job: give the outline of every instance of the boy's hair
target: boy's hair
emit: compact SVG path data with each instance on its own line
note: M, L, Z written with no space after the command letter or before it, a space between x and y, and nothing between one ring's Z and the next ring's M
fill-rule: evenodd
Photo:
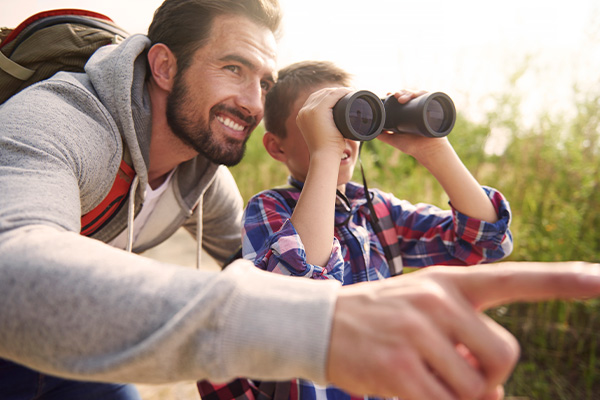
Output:
M349 73L338 67L334 63L327 61L302 61L290 65L282 69L278 73L278 78L276 83L266 95L264 122L266 130L281 138L285 138L287 134L285 127L285 123L289 115L292 106L301 92L304 90L324 84L337 84L343 86L350 86L351 77Z
M148 36L152 45L159 43L165 44L174 54L177 59L178 73L184 71L191 63L192 54L207 42L212 26L215 17L229 14L244 16L258 24L266 27L277 35L282 16L281 9L278 0L165 0L155 12L148 30Z

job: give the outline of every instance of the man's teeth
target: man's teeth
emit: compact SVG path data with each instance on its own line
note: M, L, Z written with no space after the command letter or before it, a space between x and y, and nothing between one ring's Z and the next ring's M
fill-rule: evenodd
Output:
M343 154L342 158L340 159L345 160L349 158L349 155L347 154Z
M220 122L224 125L234 130L239 131L243 131L244 127L241 125L236 123L232 120L221 116L217 116L217 120Z

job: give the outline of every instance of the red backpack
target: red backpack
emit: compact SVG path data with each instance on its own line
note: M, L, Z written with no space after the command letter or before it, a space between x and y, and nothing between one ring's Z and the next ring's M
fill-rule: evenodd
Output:
M130 35L115 24L109 17L92 11L75 9L57 9L43 12L33 15L13 29L3 28L0 33L0 105L14 94L34 83L49 78L59 71L82 72L89 57L99 48L105 45L118 43ZM102 227L120 207L127 197L135 172L123 159L110 192L96 208L81 217L81 234L90 236Z

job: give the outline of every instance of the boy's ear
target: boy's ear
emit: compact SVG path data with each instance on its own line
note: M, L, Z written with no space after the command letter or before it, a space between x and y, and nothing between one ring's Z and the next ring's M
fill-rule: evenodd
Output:
M175 76L177 72L177 63L175 55L172 52L167 46L161 43L157 43L150 48L148 52L148 63L151 70L152 78L161 89L170 92L173 86Z
M266 131L263 136L263 144L268 153L276 160L282 162L286 162L287 158L281 146L281 138L270 131Z

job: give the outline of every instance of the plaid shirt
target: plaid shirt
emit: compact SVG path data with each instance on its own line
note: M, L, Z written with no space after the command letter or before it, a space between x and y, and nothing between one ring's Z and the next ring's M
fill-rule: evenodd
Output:
M250 200L244 214L243 223L243 257L251 260L261 269L286 275L301 276L316 279L337 279L344 285L365 281L383 279L392 275L386 259L384 247L393 246L398 249L404 266L420 268L435 265L469 265L492 262L502 259L512 251L512 236L509 230L511 214L508 202L498 191L487 187L483 188L496 210L499 220L493 224L463 215L450 204L451 210L443 210L428 204L412 204L376 189L369 189L376 214L381 222L392 221L391 226L384 226L383 230L388 243L382 243L381 235L377 235L367 203L363 186L350 181L346 186L345 196L339 194L335 212L335 230L329 262L324 267L308 264L302 242L289 219L300 195L300 190L295 188L273 189L259 193ZM355 399L335 387L320 387L311 382L299 379L286 382L264 382L239 379L228 384L214 385L204 381L198 384L202 400L249 399ZM290 178L290 185L301 188L303 184Z

